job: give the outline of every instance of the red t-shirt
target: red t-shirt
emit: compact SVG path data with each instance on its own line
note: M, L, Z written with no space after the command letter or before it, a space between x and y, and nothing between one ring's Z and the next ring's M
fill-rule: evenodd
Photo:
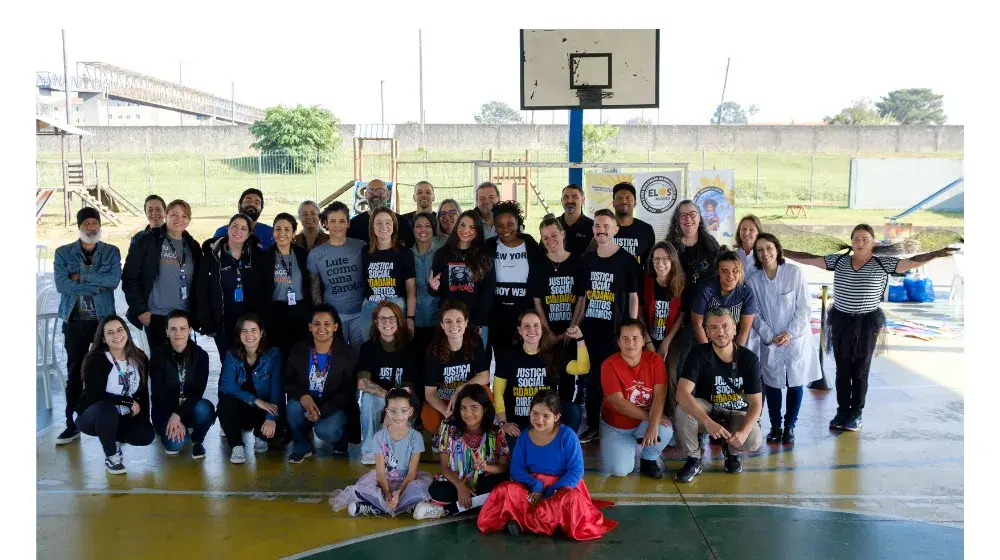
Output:
M666 367L662 358L657 353L644 350L636 367L629 366L619 352L606 359L601 367L601 380L606 402L609 394L621 393L625 399L642 409L649 410L653 401L653 386L657 384L667 385ZM621 414L610 403L604 402L601 414L603 420L613 427L621 429L633 429L640 425L641 421Z

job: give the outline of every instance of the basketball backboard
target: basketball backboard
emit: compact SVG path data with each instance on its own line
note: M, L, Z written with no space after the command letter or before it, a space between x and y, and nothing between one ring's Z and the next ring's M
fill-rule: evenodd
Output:
M521 110L546 110L592 108L658 108L659 78L659 30L537 30L521 29Z

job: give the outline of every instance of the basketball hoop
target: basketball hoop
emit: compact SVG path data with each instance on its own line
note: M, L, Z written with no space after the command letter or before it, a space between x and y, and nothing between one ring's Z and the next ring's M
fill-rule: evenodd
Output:
M601 108L603 105L603 100L614 97L614 93L610 91L606 91L601 88L580 88L575 90L576 95L579 100L579 105L581 109L586 109Z

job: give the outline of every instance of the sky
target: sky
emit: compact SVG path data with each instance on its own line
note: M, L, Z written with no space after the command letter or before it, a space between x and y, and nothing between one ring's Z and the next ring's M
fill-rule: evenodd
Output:
M761 108L754 122L818 122L863 96L875 100L896 88L925 87L943 95L948 124L964 124L969 116L964 68L954 63L959 54L952 42L926 41L922 30L875 26L859 40L836 28L812 28L813 18L791 28L761 26L748 23L714 31L708 25L694 26L664 20L661 28L660 109L586 111L585 122L598 122L599 116L616 124L638 115L661 124L707 124L720 100L727 58L732 57L725 99ZM130 29L123 26L97 34L67 27L67 47L71 75L77 61L101 61L176 82L183 67L183 84L228 98L233 81L237 101L262 108L273 105L317 104L329 109L344 123L379 123L381 118L380 82L384 80L384 118L387 123L419 121L418 34L416 26L384 29L381 40L358 39L279 26L270 30L266 44L256 32L216 27L209 32L185 34L181 42L173 28ZM429 26L423 29L424 106L427 123L470 123L482 104L496 99L519 109L519 25L495 25L485 35L481 26ZM59 29L37 30L45 36L32 51L35 70L63 71ZM535 111L535 123L567 123L567 111Z

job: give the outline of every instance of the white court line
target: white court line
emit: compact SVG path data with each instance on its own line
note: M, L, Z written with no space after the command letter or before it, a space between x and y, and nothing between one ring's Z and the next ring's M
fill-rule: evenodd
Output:
M344 541L323 546L282 558L279 560L297 560L310 557L316 554L388 536L414 531L419 529L471 519L471 516L448 518L406 527L398 528L374 533L357 537ZM938 522L907 518L900 516L834 508L803 506L799 505L767 504L762 507L778 507L789 509L831 512L857 515L878 518L883 520L904 521L914 522L960 529L964 529L964 522ZM751 507L761 507L757 505L738 502L699 502L677 503L660 503L652 504L648 502L624 501L615 503L615 507L652 506L657 507L697 507L720 506ZM598 497L595 493L591 497Z
M667 498L671 497L709 499L717 498L740 499L791 499L814 500L846 499L857 500L908 500L912 501L935 500L941 501L958 500L964 500L963 496L953 495L870 495L848 494L761 494L695 493L653 493L641 494L619 493L591 493L592 497L601 499L606 498Z

